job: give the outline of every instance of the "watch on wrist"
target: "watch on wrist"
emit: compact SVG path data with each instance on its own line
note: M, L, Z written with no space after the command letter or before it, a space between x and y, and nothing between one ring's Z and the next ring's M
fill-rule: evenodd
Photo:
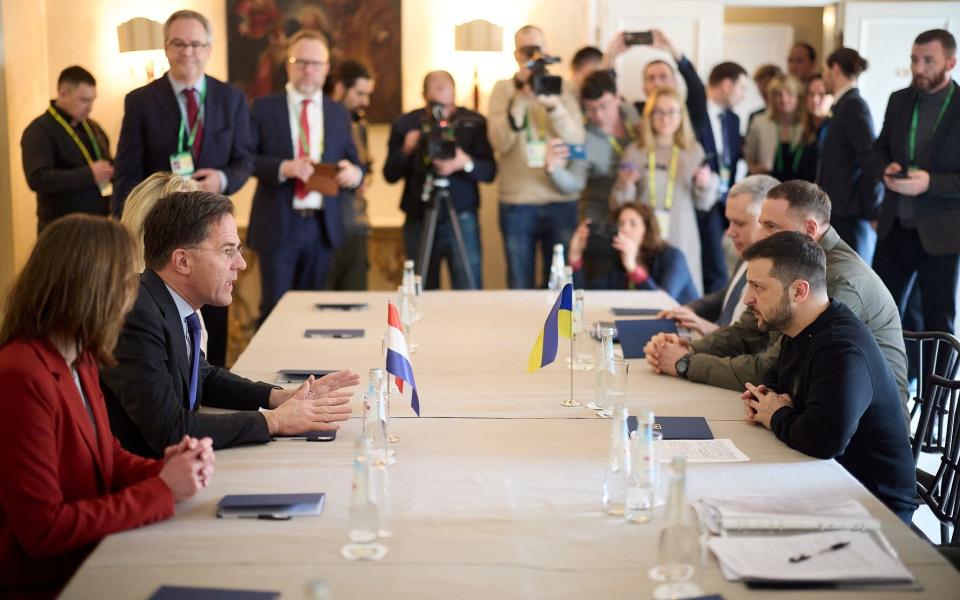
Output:
M688 371L690 358L694 353L691 352L678 359L675 365L675 369L679 377L687 378Z

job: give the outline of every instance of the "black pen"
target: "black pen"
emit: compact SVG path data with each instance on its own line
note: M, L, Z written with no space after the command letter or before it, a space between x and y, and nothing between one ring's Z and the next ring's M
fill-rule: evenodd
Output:
M839 542L832 545L819 551L809 555L805 554L800 554L789 558L789 563L797 563L805 561L817 555L828 553L842 549L850 545L851 541L842 541L844 542Z

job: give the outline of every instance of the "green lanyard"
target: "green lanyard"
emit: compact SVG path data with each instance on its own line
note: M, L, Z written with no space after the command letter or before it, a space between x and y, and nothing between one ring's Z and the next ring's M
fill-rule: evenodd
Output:
M525 120L526 137L528 142L545 140L546 134L546 126L541 124L537 129L539 134L539 138L534 135L534 111L528 108Z
M672 149L670 165L669 166L666 193L664 200L664 209L669 211L672 207L677 170L679 151L679 147L674 145ZM657 201L657 194L655 177L656 173L656 161L655 152L652 150L648 152L648 186L649 196L648 201L653 208L656 209Z
M52 106L47 109L53 117L64 129L79 148L85 160L91 165L94 161L86 147L79 138L74 130ZM102 160L102 154L99 145L93 132L88 122L85 120L81 123L91 143L97 160Z
M801 160L805 151L805 147L801 146L791 146L790 150L792 158L792 170L790 174L793 178L797 177ZM775 172L781 176L785 174L783 168L783 144L778 145L775 157Z
M207 89L206 83L204 82L203 88L200 92L200 97L197 118L192 129L190 130L186 140L187 146L192 151L199 127L204 119L205 109L205 100ZM178 153L184 152L184 137L188 127L186 116L181 113L181 122L178 137Z
M914 162L916 149L916 139L919 117L919 108L920 98L918 94L917 100L914 105L913 110L908 141L908 157L910 166L914 166ZM936 120L930 134L930 138L932 139L953 97L956 87L955 83L951 82L948 94L943 102Z

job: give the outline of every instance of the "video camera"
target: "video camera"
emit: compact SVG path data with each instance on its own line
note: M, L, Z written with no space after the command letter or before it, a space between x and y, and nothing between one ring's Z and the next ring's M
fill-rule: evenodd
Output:
M535 95L551 96L560 94L562 90L562 77L549 74L547 70L547 65L560 63L561 58L543 54L539 46L526 46L519 49L528 59L526 67L531 72L529 80L531 88Z
M453 125L446 117L443 104L435 102L429 102L427 112L429 116L421 121L421 130L425 141L426 157L429 161L440 160L449 160L456 156L455 130Z

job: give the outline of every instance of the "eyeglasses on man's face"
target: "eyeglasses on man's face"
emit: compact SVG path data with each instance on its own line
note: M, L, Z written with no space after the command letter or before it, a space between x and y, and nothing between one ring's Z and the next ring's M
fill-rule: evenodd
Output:
M326 65L327 61L321 61L302 59L294 57L287 58L288 63L296 67L301 69L314 68L318 69Z
M167 40L168 46L178 52L182 52L188 49L192 49L195 53L210 46L209 42L201 42L197 41L189 42L177 39Z

